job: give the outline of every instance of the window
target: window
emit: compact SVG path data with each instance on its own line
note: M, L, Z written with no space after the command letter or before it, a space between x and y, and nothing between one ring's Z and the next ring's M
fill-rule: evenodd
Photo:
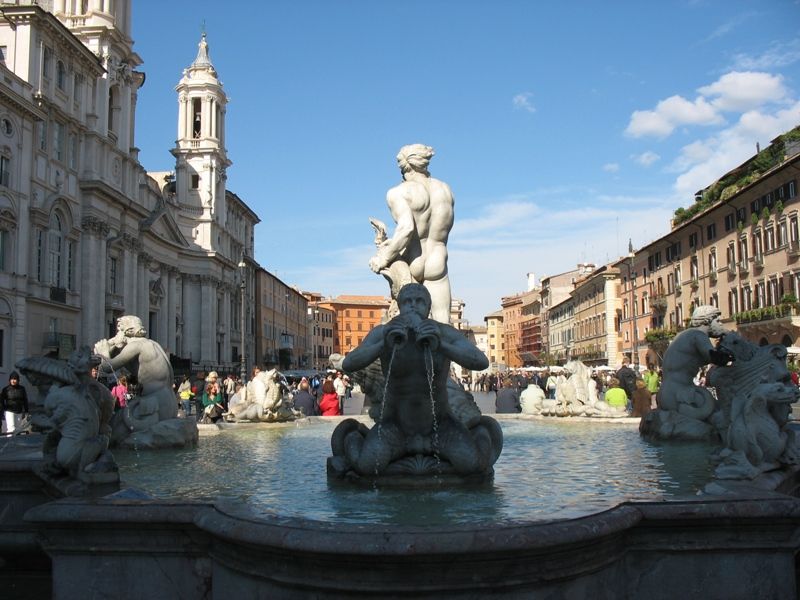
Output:
M66 79L67 77L66 68L60 59L56 64L56 84L59 89L65 90L66 86Z
M753 308L752 303L752 292L749 286L744 286L741 291L741 310L750 310Z
M678 243L673 244L666 249L666 260L669 262L680 258L681 250L681 242L676 242Z
M770 279L767 283L767 293L768 305L773 306L777 305L779 300L778 283L777 279Z
M729 314L733 315L739 311L738 306L738 293L735 289L729 291L728 296L728 304Z
M0 186L8 187L10 184L10 159L6 156L0 155Z
M61 287L61 283L62 233L62 225L61 220L58 214L54 214L48 234L47 244L48 266L48 283L56 287Z
M760 211L761 207L761 200L760 198L756 198L755 200L751 202L750 206L751 214L755 214L758 215Z
M42 121L39 125L39 149L46 152L47 150L47 138L48 134L47 129L47 121Z
M716 223L712 223L707 226L706 231L706 239L709 241L716 239Z
M55 159L61 162L64 162L66 157L66 152L65 150L66 144L65 125L57 120L54 124L53 139L54 144L53 147L53 154Z
M0 271L5 271L7 262L8 262L7 257L9 253L10 235L8 231L4 229L0 229Z
M109 259L109 292L113 294L117 294L118 263L118 259L113 257Z
M50 78L50 66L52 59L52 51L49 47L45 46L44 49L42 67L42 74L44 78Z
M7 46L0 46L0 64L5 65L6 63L7 50Z
M197 174L192 174L191 177L191 189L195 190L199 189L199 175Z
M744 262L748 259L748 250L747 237L743 236L739 242L739 254L740 260Z
M78 139L76 134L69 134L69 167L74 170L77 170L78 166Z
M764 248L765 252L769 252L775 249L775 232L774 227L767 227L764 232Z
M192 103L192 133L194 138L196 139L201 137L202 123L201 114L202 116L202 106L200 98L193 98Z
M71 240L67 240L67 289L71 290L75 289L74 284L74 279L75 251L75 243Z
M43 263L44 241L44 233L42 229L37 229L37 238L36 273L37 281L42 281L42 267Z
M697 234L696 232L689 234L689 247L693 249L697 248Z
M78 73L74 75L73 94L73 102L78 103L82 100L83 90L85 80L83 74Z
M120 108L120 95L119 86L115 85L109 88L107 112L107 129L109 133L115 133L120 124L118 122L118 115Z
M739 223L744 224L746 221L747 216L746 209L744 208L739 208L741 209L737 209L736 218L738 222Z
M735 228L736 224L736 218L734 213L729 213L731 214L726 215L724 221L725 232L730 232Z
M788 191L787 192L787 196L789 199L794 198L796 194L795 185L795 181L792 181L787 184Z
M717 269L717 261L716 252L713 248L709 255L708 259L709 273L715 273Z
M778 237L777 241L778 247L784 247L788 242L788 234L787 223L785 219L780 221L778 228Z

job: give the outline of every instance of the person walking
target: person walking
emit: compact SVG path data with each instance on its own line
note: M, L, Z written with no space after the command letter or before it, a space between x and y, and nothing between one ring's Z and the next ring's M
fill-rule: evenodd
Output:
M3 411L5 424L5 433L9 434L13 433L21 426L23 417L29 412L29 406L26 388L20 384L20 378L18 372L14 371L9 375L9 384L0 391L0 407Z
M177 394L180 400L184 412L184 416L187 417L192 414L192 408L193 400L195 396L188 373L183 379L177 390Z
M347 390L347 385L341 372L342 371L338 371L335 378L333 382L336 393L338 397L339 410L338 414L343 415L344 406Z

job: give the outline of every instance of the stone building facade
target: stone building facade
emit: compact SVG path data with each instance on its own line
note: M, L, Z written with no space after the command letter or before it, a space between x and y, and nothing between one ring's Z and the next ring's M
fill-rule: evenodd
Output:
M333 311L336 317L333 329L333 353L344 355L360 344L371 329L382 322L390 306L390 299L382 296L343 295L319 302L319 306L325 309Z
M256 265L253 259L253 229L259 218L244 202L226 188L225 109L227 99L211 63L205 38L178 86L178 140L173 150L176 160L174 171L147 173L139 162L134 136L137 97L145 80L131 37L131 0L90 0L81 3L59 1L5 3L0 18L0 74L5 84L0 86L0 320L0 379L4 379L17 360L32 355L66 356L77 345L90 344L112 332L116 318L126 313L139 316L152 336L180 363L198 368L233 368L243 342L253 338L240 332L241 276L245 275L247 326L252 332ZM237 268L243 260L249 268Z
M774 140L770 146L698 193L698 199L721 188L720 199L673 227L670 233L638 250L633 260L633 311L623 309L621 330L631 329L631 320L637 319L636 353L639 363L658 362L660 358L650 348L645 336L650 329L680 330L685 327L695 307L704 304L717 305L727 326L757 344L776 343L794 347L800 336L800 322L796 301L800 296L800 202L797 191L798 171L800 167L800 132L796 129ZM771 161L765 166L764 153L771 155ZM624 300L628 292L627 287L621 291Z

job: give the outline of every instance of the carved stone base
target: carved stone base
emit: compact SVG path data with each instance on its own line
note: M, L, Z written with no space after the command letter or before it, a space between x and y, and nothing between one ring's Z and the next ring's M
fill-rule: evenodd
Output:
M196 421L192 419L183 419L175 418L159 422L148 430L134 432L118 443L120 447L128 449L145 450L167 448L176 448L193 447L197 445L199 435Z
M708 423L682 415L676 412L657 409L649 413L641 419L639 429L641 437L651 440L680 440L695 441L712 440L717 438L717 434L714 428Z
M398 470L403 467L390 465L387 469L386 473L378 476L362 476L348 468L342 457L329 457L327 463L328 481L333 484L340 483L344 485L355 485L369 488L373 487L397 489L431 489L459 487L476 487L492 483L495 471L491 468L482 473L467 475L459 475L452 472L452 467L445 463L440 464L442 471L438 473L434 470L436 461L433 457L417 455L397 462L408 461L416 461L420 468L413 475L410 471L402 472Z

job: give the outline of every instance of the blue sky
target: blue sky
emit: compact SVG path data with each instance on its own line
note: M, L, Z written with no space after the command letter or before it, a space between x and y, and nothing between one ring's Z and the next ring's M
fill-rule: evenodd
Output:
M384 194L400 180L394 156L402 145L418 142L434 147L431 175L449 183L456 197L456 222L451 235L449 264L453 294L466 302L466 316L473 325L500 306L500 297L525 290L528 271L539 277L569 270L579 262L604 263L626 253L629 237L637 248L666 233L673 209L692 203L693 194L768 144L776 136L800 123L800 4L797 0L663 0L659 2L565 2L441 0L393 2L374 0L267 1L135 0L133 10L133 39L148 79L138 95L136 142L146 170L172 170L177 117L176 83L195 56L204 19L211 59L229 96L227 115L228 184L263 220L256 230L256 261L288 283L326 294L388 294L385 282L366 266L374 250L369 215L391 223Z

